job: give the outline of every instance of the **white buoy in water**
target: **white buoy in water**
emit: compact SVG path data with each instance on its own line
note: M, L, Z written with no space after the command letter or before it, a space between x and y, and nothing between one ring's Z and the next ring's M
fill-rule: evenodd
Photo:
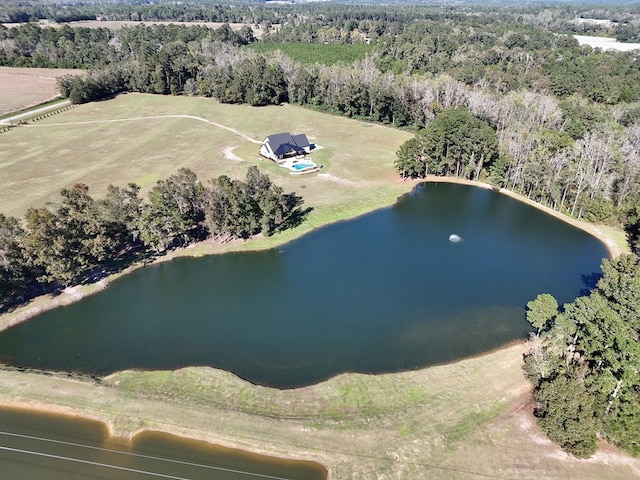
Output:
M452 242L457 243L462 241L462 238L456 234L451 234L449 237L449 241Z

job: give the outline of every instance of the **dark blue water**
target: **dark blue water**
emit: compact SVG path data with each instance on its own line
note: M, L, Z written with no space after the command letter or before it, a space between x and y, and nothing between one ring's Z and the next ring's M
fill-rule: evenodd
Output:
M191 365L207 365L231 371L252 382L283 388L312 384L342 372L387 372L413 369L477 354L526 337L529 327L525 320L525 304L541 292L551 293L564 304L593 286L593 278L607 252L603 244L588 234L527 205L490 190L451 184L424 184L390 208L380 210L354 220L325 227L275 250L222 255L195 259L183 258L137 271L113 283L106 291L64 308L50 311L0 334L0 361L15 365L103 374L129 368L170 369ZM461 236L462 242L450 242L451 233Z

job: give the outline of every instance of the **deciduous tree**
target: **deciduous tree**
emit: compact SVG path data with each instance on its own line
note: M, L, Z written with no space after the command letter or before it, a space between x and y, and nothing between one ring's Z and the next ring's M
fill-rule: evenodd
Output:
M0 214L0 305L19 298L25 294L32 283L35 279L34 274L28 263L27 254L25 250L25 232L19 220L14 217L10 217Z
M483 168L489 168L498 156L498 149L496 132L487 122L474 116L465 108L446 109L441 113L423 130L416 135L416 139L409 140L398 152L397 169L406 176L423 176L429 173L441 175L453 175L473 179L478 179Z

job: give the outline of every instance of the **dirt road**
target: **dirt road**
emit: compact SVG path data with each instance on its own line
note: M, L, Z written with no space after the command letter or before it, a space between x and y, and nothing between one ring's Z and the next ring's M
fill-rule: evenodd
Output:
M71 105L71 103L68 99L64 101L49 105L23 113L14 115L4 119L0 119L0 125L9 125L31 117L61 108Z

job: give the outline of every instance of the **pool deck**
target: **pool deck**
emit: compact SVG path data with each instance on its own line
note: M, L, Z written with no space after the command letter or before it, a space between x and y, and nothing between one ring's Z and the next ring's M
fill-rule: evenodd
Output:
M312 143L309 149L305 149L305 153L281 159L277 159L260 151L260 156L272 161L281 167L288 169L292 175L300 175L314 173L318 172L323 167L316 164L311 158L307 156L310 152L323 148L322 146Z
M278 165L289 170L291 174L298 175L313 173L319 172L320 167L308 157L303 156L301 157L289 158L279 162L277 162Z

